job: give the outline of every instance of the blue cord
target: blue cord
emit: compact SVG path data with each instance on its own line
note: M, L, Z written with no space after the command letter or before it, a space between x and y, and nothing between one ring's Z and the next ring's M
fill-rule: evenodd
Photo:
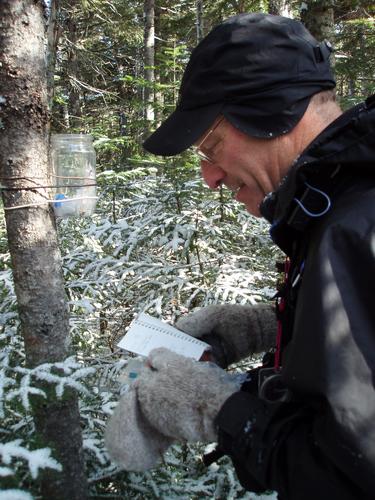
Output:
M327 202L327 206L322 212L318 213L314 213L309 211L298 198L294 198L294 200L307 215L311 217L320 217L324 215L330 210L331 206L331 201L328 195L324 192L318 189L313 187L305 181L305 185L310 189L320 194L325 198Z

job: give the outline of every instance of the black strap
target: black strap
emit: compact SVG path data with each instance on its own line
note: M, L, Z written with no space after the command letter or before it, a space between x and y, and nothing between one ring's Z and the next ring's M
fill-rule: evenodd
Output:
M368 109L370 109L375 106L375 94L374 94L370 96L366 99L366 105Z
M313 49L314 51L315 58L318 63L322 62L328 59L330 56L333 50L333 48L330 42L326 40L325 40L319 44Z
M215 449L212 451L203 455L202 460L205 466L207 467L218 460L225 455L225 454L218 444Z

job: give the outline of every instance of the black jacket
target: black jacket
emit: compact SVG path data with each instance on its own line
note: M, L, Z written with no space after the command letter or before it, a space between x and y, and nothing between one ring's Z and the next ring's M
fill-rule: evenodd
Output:
M287 305L283 318L282 384L290 391L291 398L288 402L268 403L253 392L242 391L234 394L224 405L217 418L220 446L232 459L240 480L244 487L252 491L277 490L280 499L295 500L337 499L342 500L369 500L375 498L375 185L375 101L373 97L342 115L317 137L297 161L279 189L263 202L262 213L272 224L271 234L274 240L291 259L291 268L285 292Z

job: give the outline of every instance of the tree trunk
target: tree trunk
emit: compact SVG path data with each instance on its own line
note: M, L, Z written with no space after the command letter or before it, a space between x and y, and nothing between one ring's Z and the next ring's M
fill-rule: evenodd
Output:
M197 43L199 43L203 38L204 34L203 13L203 0L196 0L196 31Z
M155 4L154 0L145 0L144 4L145 24L144 40L145 50L145 77L146 83L144 91L144 99L146 111L146 121L154 121L154 86L155 76L154 72L155 44Z
M46 51L48 45L46 25L47 11L43 0L2 0L0 12L0 93L1 97L0 164L1 183L8 188L3 195L9 245L22 332L25 344L27 366L34 367L42 363L62 361L71 353L69 334L69 316L63 281L60 256L53 214L47 204L11 209L17 206L44 202L49 193L41 188L29 189L38 184L44 186L48 183L48 132L49 122ZM52 390L46 391L47 399L34 400L33 405L36 430L41 443L52 448L53 454L63 467L62 473L48 472L43 475L41 481L42 498L46 500L82 500L87 498L87 483L84 472L82 453L82 443L77 394L66 393L58 400Z
M60 4L60 0L56 0L50 3L50 11L48 19L47 32L48 49L47 52L47 79L48 101L48 106L51 111L53 102L54 93L54 79L56 56L57 47L60 33L59 32L57 20L57 13L59 9Z
M268 13L270 14L283 16L288 17L292 17L288 2L288 0L269 0L268 3Z
M69 128L81 129L81 99L80 90L76 81L79 75L79 65L76 46L78 38L76 20L72 17L70 17L66 27L70 45L68 52L68 65L67 63L69 80L69 107L68 105L69 113Z
M163 78L160 70L160 66L156 58L158 54L161 50L158 49L158 40L159 39L155 38L155 91L154 95L155 111L155 126L160 126L162 122L163 118L164 102L164 93L162 89L161 83L163 83ZM155 8L155 33L159 33L160 29L161 13L162 12L160 8Z
M313 36L319 41L327 40L333 43L334 35L334 12L333 7L334 3L333 0L306 0L303 5L304 6L301 11L301 20Z

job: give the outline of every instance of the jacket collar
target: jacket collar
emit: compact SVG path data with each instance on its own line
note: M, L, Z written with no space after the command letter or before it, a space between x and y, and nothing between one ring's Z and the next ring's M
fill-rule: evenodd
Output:
M375 95L341 115L320 134L316 138L293 164L277 191L269 194L263 201L260 208L262 214L271 224L271 237L286 253L290 252L290 245L292 240L301 235L312 222L325 215L331 208L332 197L338 184L338 180L343 174L354 175L360 175L367 172L374 176L375 143L374 139L375 129Z

